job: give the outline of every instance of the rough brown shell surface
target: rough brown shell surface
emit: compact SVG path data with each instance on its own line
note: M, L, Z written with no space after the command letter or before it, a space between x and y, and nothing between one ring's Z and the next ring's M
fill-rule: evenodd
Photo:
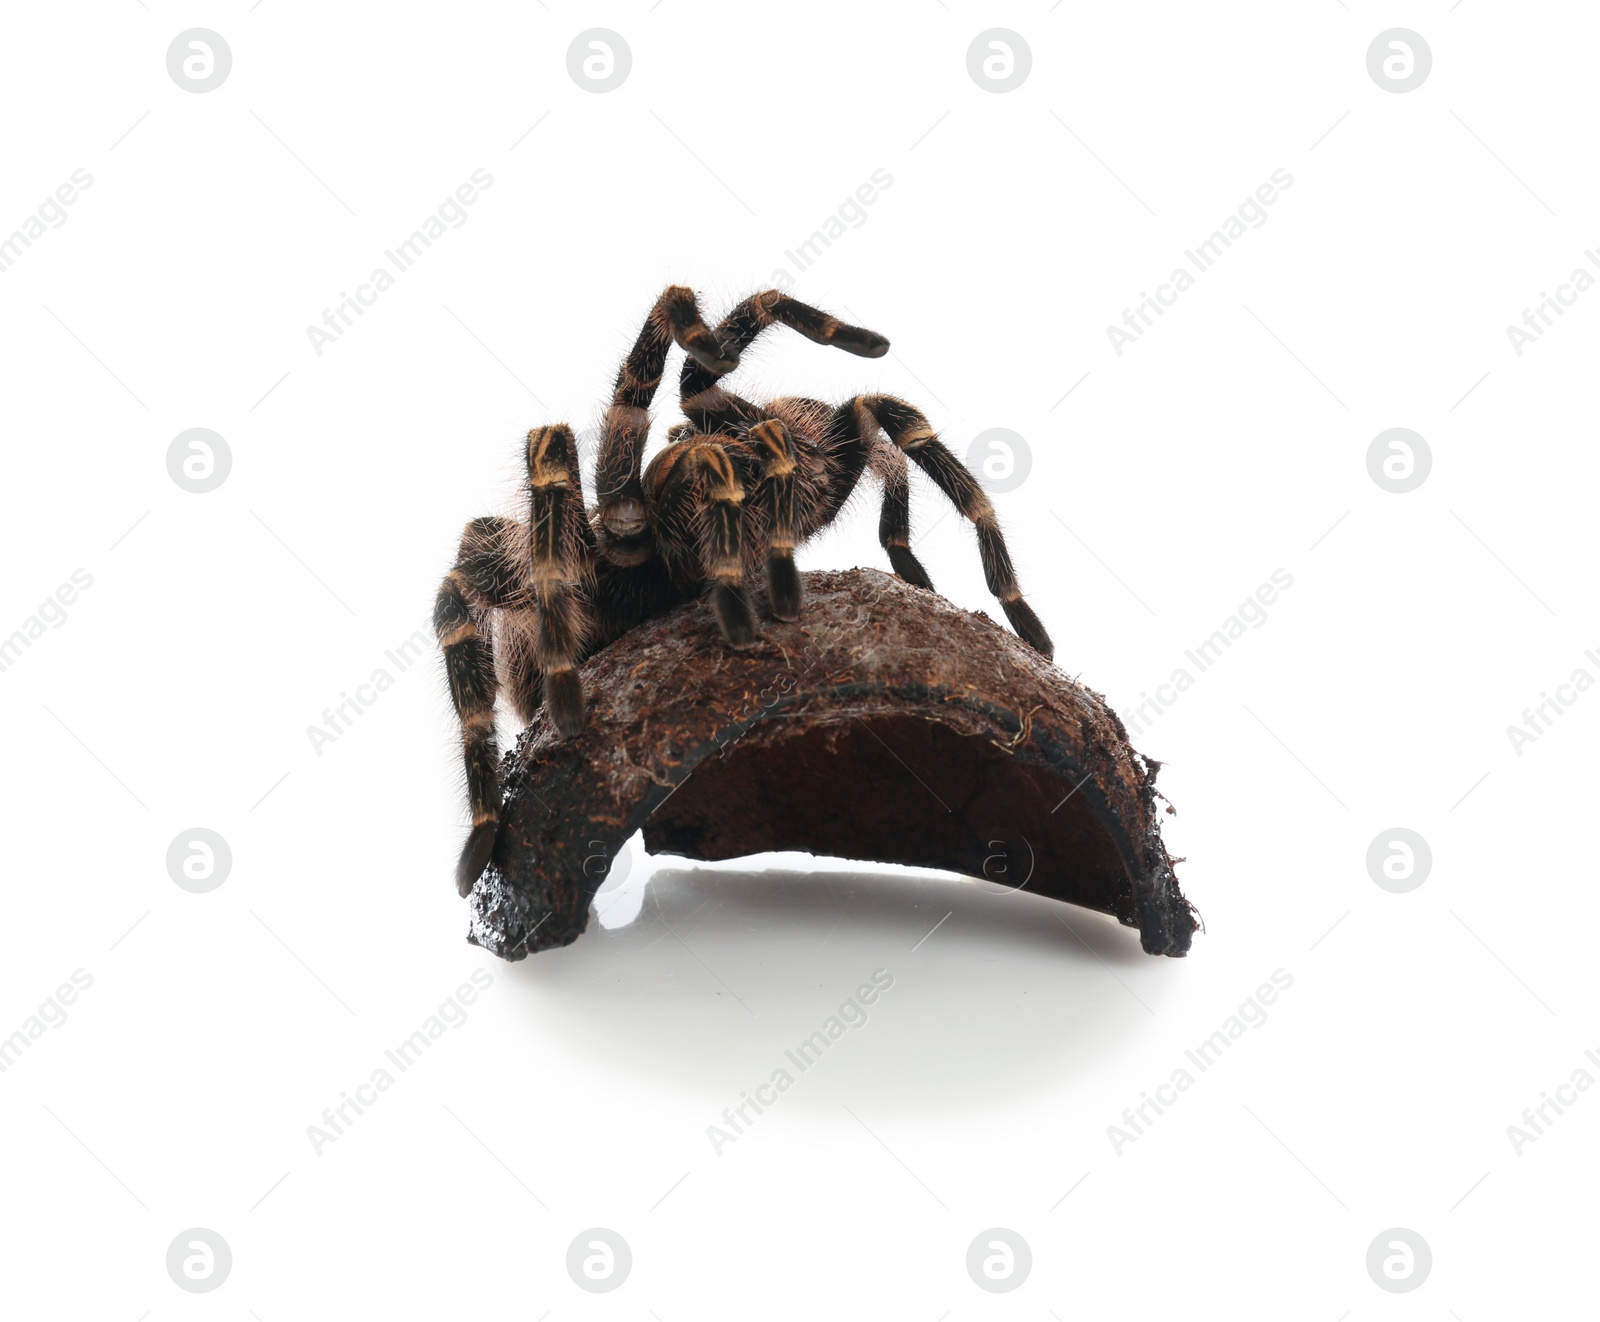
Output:
M765 620L757 642L739 651L724 643L704 602L691 602L630 632L583 665L587 723L580 738L563 743L542 711L504 760L505 801L493 860L472 891L469 940L507 959L568 944L585 930L592 899L624 842L642 826L646 850L710 861L781 849L947 870L1105 912L1138 931L1145 952L1176 956L1187 953L1196 922L1160 836L1155 764L1132 750L1123 724L1099 694L1073 681L996 623L874 569L805 574L802 619L791 624Z

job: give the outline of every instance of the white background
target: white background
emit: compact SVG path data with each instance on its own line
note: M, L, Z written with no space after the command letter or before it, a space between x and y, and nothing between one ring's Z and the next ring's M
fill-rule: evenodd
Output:
M0 278L6 468L0 634L10 634L80 567L94 582L0 677L9 873L0 955L0 1034L19 1030L78 968L94 982L2 1075L4 1313L32 1318L687 1317L1102 1318L1508 1318L1589 1312L1599 1094L1589 1090L1520 1152L1506 1130L1600 1051L1589 939L1599 917L1587 828L1599 693L1591 689L1519 756L1506 730L1600 648L1592 597L1593 381L1600 294L1587 294L1520 356L1505 333L1600 242L1593 159L1595 15L1584 5L1322 3L1127 7L1064 3L354 5L117 3L10 7L0 48L0 233L11 232L80 167L94 182ZM771 331L734 379L748 394L894 392L922 404L958 452L991 426L1026 438L1031 476L998 502L1027 592L1056 638L1058 663L1128 713L1279 567L1294 583L1254 628L1138 737L1176 808L1166 837L1207 927L1186 961L1147 958L1111 919L950 879L787 857L713 869L639 857L613 912L571 947L509 967L470 947L450 876L464 821L453 723L434 655L401 674L384 656L425 623L465 518L514 506L521 435L536 422L596 423L618 362L664 283L694 284L711 316L788 270L798 296L891 337L891 356L868 363ZM706 1131L878 967L895 982L859 1027L720 1154ZM1119 357L1106 331L1279 168L1294 182L1222 260ZM306 331L480 167L493 186L338 342L316 353ZM494 979L465 1019L320 1154L306 1132L477 969ZM1193 1088L1120 1152L1107 1132L1279 968L1294 984ZM920 480L913 492L919 553L953 602L990 610L971 536ZM567 1244L596 1225L627 1239L633 1272L614 1294L584 1293L566 1273ZM189 1226L222 1235L234 1267L215 1294L185 1294L166 1274L167 1245ZM967 1245L992 1226L1028 1241L1033 1272L1012 1294L983 1293L966 1273ZM1367 1275L1367 1246L1390 1226L1422 1235L1434 1267L1416 1293L1387 1294ZM1367 473L1371 439L1401 425L1427 438L1433 469L1418 490L1392 495ZM567 46L592 26L622 34L634 63L618 90L594 95L567 75ZM181 490L165 467L172 438L195 426L225 437L233 470L210 494ZM1026 39L1033 70L1013 93L986 92L967 73L968 45L996 25ZM1429 841L1432 873L1408 895L1373 884L1367 846L1396 825ZM209 895L173 885L168 844L197 825L227 839L233 869ZM1425 36L1433 72L1405 95L1374 84L1366 49L1395 25ZM205 95L168 77L167 46L196 25L227 39L233 71ZM883 563L866 501L800 556L803 569ZM894 183L803 275L785 257L881 167ZM381 666L395 681L339 740L314 752L306 728Z

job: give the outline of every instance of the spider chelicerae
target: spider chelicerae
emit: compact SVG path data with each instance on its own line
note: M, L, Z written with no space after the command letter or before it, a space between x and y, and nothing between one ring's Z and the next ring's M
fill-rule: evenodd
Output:
M461 733L472 824L457 867L457 890L466 895L492 855L501 803L494 705L502 686L517 717L526 725L544 702L560 735L571 739L584 727L584 706L578 667L586 658L649 618L706 592L722 635L735 648L751 643L757 628L750 584L765 576L765 606L777 620L796 620L802 604L794 549L835 520L869 466L883 487L879 538L898 576L931 591L929 576L910 548L909 457L975 527L987 584L1020 637L1050 658L1051 638L1018 589L1012 562L989 498L917 408L891 395L858 395L837 406L796 396L755 404L722 388L743 352L767 326L782 323L817 343L873 359L887 352L889 341L771 289L742 301L713 331L703 323L693 290L673 285L661 294L618 374L604 424L595 480L599 502L586 510L574 434L566 423L536 427L526 437L529 521L484 516L466 524L454 566L437 592L434 621ZM669 428L667 446L643 467L651 406L673 343L687 352L679 383L684 421Z

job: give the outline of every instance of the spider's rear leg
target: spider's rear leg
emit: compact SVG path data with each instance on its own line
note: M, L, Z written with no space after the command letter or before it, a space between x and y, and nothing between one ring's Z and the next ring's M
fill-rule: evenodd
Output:
M879 528L879 539L889 558L895 573L910 584L932 591L933 586L926 570L910 548L910 495L908 465L904 452L879 440L872 447L870 460L882 483L883 491Z
M977 535L986 581L1018 635L1046 657L1053 657L1053 644L1041 621L1021 595L1010 555L991 502L973 475L939 439L924 415L907 402L888 395L858 396L841 407L863 410L863 431L873 424L882 428L898 448L922 468L959 511L973 523Z
M780 620L791 621L798 618L801 600L801 586L794 558L797 535L797 499L793 442L784 423L774 418L759 423L748 434L762 462L762 479L756 495L766 508L770 525L767 545L766 566L770 602L773 613Z
M568 425L534 428L528 435L528 477L531 497L530 518L531 579L538 608L536 652L543 679L544 701L559 732L564 738L574 738L583 728L583 697L577 667L588 632L588 620L579 585L584 572L583 509L574 438Z

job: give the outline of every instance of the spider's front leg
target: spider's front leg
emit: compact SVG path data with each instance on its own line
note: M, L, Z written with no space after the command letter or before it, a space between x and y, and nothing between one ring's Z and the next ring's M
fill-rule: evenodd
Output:
M727 447L708 436L685 438L661 453L644 476L644 483L661 515L663 527L679 530L690 556L698 552L699 568L711 584L711 605L724 638L735 647L747 646L755 637L755 621L744 583L745 488Z
M785 423L775 418L762 421L750 430L749 437L762 461L762 479L756 496L765 507L769 520L766 566L770 602L773 613L779 620L792 621L799 618L801 587L794 556L797 534L797 495L794 475L796 466L793 443Z
M639 564L650 557L652 537L641 479L642 458L649 431L649 409L656 394L670 347L676 342L701 369L725 373L737 366L737 352L726 353L703 321L692 289L670 285L657 300L617 375L612 400L606 412L596 474L598 552L608 560L626 566Z
M437 592L433 622L442 652L449 689L461 728L463 758L472 824L458 863L456 878L458 893L466 896L490 859L496 837L501 796L498 774L499 753L495 729L496 674L490 617L495 610L515 607L519 576L507 553L517 533L512 521L498 518L474 519L464 530L456 562Z
M706 480L705 561L712 583L712 606L725 639L735 647L744 647L754 640L755 624L744 581L744 488L728 452L720 445L709 444L696 448L693 454Z
M889 341L878 333L842 322L773 288L742 301L719 323L712 336L727 361L715 363L693 354L685 361L680 377L680 404L687 417L703 432L738 432L762 418L762 409L723 388L719 382L736 366L740 356L765 329L774 324L786 325L818 344L832 346L864 358L879 358L888 351Z
M592 550L585 521L575 439L569 426L562 424L530 430L527 452L530 498L530 575L537 608L536 656L543 679L544 700L557 730L567 739L581 733L584 721L583 697L577 668L590 627L583 589L592 576Z

